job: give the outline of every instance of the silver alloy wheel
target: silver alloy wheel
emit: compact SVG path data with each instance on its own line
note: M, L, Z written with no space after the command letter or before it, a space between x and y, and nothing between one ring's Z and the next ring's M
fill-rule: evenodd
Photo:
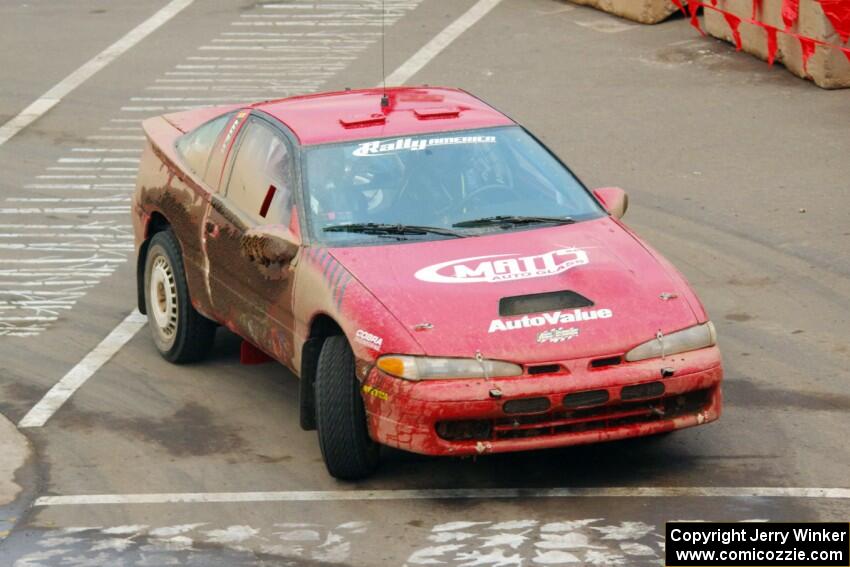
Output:
M149 310L153 317L154 328L162 342L169 345L174 342L178 319L178 300L176 283L172 267L165 255L159 255L152 261L149 284Z

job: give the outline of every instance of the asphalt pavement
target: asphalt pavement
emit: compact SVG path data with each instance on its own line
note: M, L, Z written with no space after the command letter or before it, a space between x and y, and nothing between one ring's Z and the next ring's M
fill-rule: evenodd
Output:
M0 500L0 565L524 565L561 563L659 565L666 520L847 520L850 515L849 451L850 257L848 132L850 92L823 90L698 34L679 17L658 26L641 26L559 0L503 0L415 74L407 83L458 86L477 94L528 127L563 158L590 187L622 186L632 199L625 221L676 265L695 287L718 329L726 372L724 414L719 422L663 438L477 459L434 459L387 450L380 472L366 482L340 483L325 474L315 434L298 428L297 380L277 365L240 366L238 338L219 330L215 355L201 364L176 367L159 358L146 328L134 336L41 427L22 429L34 452L14 479L22 489L13 503ZM196 0L81 85L0 149L0 412L17 424L51 387L103 340L135 307L134 267L128 204L141 145L140 119L182 108L376 84L381 80L380 13L375 2L300 0L263 3ZM169 3L85 0L67 4L14 1L0 6L0 124ZM474 0L386 0L386 70L396 69L475 4ZM748 487L776 488L770 495L748 491Z

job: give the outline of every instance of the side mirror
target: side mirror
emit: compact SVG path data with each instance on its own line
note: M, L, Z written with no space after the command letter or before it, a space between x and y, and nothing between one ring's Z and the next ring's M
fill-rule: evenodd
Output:
M251 261L268 267L277 264L283 265L291 261L297 253L300 245L299 241L288 228L282 225L262 225L250 229L241 237L241 253Z
M614 187L600 188L593 191L593 193L611 215L618 219L622 218L625 214L628 208L628 195L623 189Z

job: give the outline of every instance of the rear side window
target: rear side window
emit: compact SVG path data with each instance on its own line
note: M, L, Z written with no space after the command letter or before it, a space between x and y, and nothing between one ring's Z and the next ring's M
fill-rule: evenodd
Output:
M232 113L229 113L205 123L179 139L176 146L178 152L192 171L200 177L204 176L212 147Z
M293 157L289 143L284 136L272 127L259 119L251 119L245 125L231 169L226 196L229 201L259 224L289 224L293 201L292 195L293 185Z

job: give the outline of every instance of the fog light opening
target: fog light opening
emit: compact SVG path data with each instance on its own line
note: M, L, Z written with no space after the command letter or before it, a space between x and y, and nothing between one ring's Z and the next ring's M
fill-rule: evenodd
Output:
M486 420L463 420L461 421L441 421L436 424L436 431L438 436L444 440L453 441L476 440L490 440L492 433L492 427L490 421Z

